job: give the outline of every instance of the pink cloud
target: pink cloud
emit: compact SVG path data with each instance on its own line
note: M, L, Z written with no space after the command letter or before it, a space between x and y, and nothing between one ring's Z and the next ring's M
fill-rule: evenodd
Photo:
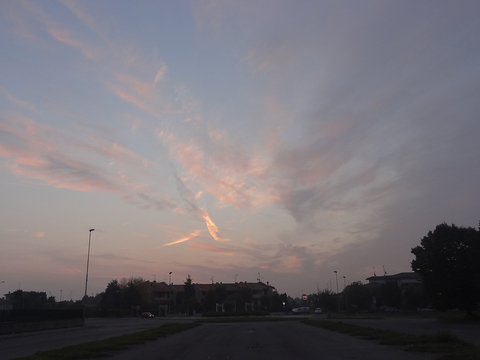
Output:
M91 16L89 15L81 8L80 3L72 1L66 0L60 0L60 4L61 3L66 7L90 29L94 31L99 35L101 35L99 30L96 24Z
M8 100L10 102L21 107L26 108L32 111L36 112L38 110L33 105L26 101L21 100L17 98L9 93L4 89L1 87L0 86L0 91L4 93L5 96Z
M151 236L144 234L136 233L132 234L139 237L149 238Z
M167 66L165 65L163 65L157 73L154 80L154 84L155 84L159 82L164 78L166 70L167 70Z
M120 74L116 76L118 81L127 85L136 92L140 95L146 98L151 99L153 96L153 89L152 85L149 84L141 81L132 76L124 74Z
M75 268L62 268L61 272L62 274L71 275L75 275L81 273L82 273L82 271Z
M221 253L232 256L235 254L231 250L219 247L197 243L191 243L190 246L190 248L197 250L198 250L208 251Z
M78 50L86 57L90 59L96 58L98 56L94 52L90 47L90 46L75 39L73 37L69 30L65 29L52 28L48 30L49 34L58 41L68 45Z
M16 157L14 161L16 162L14 163L21 165L25 165L37 167L44 165L47 163L44 159L38 158L17 157Z
M134 105L143 110L150 112L151 108L148 104L134 96L127 93L126 91L119 87L114 85L111 85L110 87L118 97Z
M202 144L186 143L173 134L164 132L159 135L169 148L172 155L190 175L190 180L201 186L204 190L213 195L220 201L234 206L238 208L246 206L259 205L262 200L269 198L269 202L275 196L266 196L261 183L254 184L256 176L264 174L267 166L257 157L248 158L239 150L230 149L231 145L224 144L222 137L214 137L209 140L215 142L214 147L218 151L205 152Z
M183 236L179 239L169 243L162 245L165 246L170 246L176 244L182 243L183 242L188 241L198 236L200 232L198 229L197 231L193 232L190 234Z
M151 163L126 147L114 143L109 146L104 145L107 140L97 137L94 145L88 146L75 140L63 136L50 127L43 125L37 125L33 120L27 119L14 120L0 119L0 128L4 133L4 143L0 147L0 156L4 159L3 165L13 173L22 178L39 180L51 186L78 191L100 191L113 192L126 201L137 206L155 208L159 210L173 209L178 206L170 197L160 193L146 184L137 181L134 176L140 173L150 174L145 170ZM124 170L125 175L121 176L112 169L94 165L91 161L97 161L107 156L108 160L115 159L116 168ZM86 156L87 161L82 161L81 156Z
M212 220L207 212L204 209L204 212L203 217L206 223L208 230L211 235L215 240L216 241L229 241L229 239L224 238L218 235L218 228Z

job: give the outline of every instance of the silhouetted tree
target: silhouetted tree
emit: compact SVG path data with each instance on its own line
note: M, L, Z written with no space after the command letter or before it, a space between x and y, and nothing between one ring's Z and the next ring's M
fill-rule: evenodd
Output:
M47 303L52 307L54 307L56 305L56 301L54 296L49 296L47 300Z
M101 308L106 310L109 309L120 309L120 304L122 295L121 292L121 287L116 279L109 282L101 300Z
M325 312L336 312L338 311L338 307L337 294L336 294L329 290L326 289L321 292L317 293L313 298L313 301L315 305L315 307L320 307ZM303 299L302 302L300 303L303 303ZM303 306L305 305L300 305Z
M381 285L381 289L382 301L386 306L391 307L400 308L402 301L402 290L398 285L396 281L387 281L386 283Z
M46 292L26 291L20 290L16 290L13 294L12 305L14 309L42 309L43 305L47 303L47 299Z
M426 293L423 285L414 285L408 286L404 289L403 296L403 308L412 310L413 309L421 308L425 308L429 305L430 301Z
M274 291L272 295L272 311L284 311L290 310L290 307L288 303L287 295L286 293L280 294L276 291ZM283 304L285 301L285 309L283 305Z
M185 298L187 301L192 299L195 298L195 289L191 279L190 275L188 275L184 283L184 290Z
M436 226L435 231L429 231L427 236L423 237L420 245L411 249L416 258L412 261L412 269L423 277L425 289L432 303L440 310L444 310L457 307L467 311L470 316L477 309L480 298L480 232L474 228L459 227L443 223Z
M142 293L139 286L145 281L141 278L123 278L119 281L115 279L109 282L105 291L100 296L98 295L89 302L90 304L94 303L98 303L100 307L103 311L114 310L130 310L132 306L144 306L142 295Z
M194 310L198 308L198 302L195 295L195 287L190 276L191 275L188 275L184 283L184 291L182 297L181 295L180 310L183 312L188 312L189 316L193 311Z
M142 295L138 285L145 281L141 278L131 278L129 279L123 278L120 282L121 293L120 306L123 309L129 309L133 306L142 306Z
M215 289L210 289L206 292L204 300L204 307L206 311L215 311L215 308L217 301Z
M353 282L346 287L345 291L348 299L349 307L356 310L368 310L372 302L373 293L366 285L359 281L357 282Z

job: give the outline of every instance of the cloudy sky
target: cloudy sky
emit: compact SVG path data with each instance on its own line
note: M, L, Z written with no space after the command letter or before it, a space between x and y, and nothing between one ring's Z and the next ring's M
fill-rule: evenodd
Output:
M335 286L335 270L341 291L345 282L364 281L375 272L392 274L410 270L411 250L430 229L443 222L476 227L480 218L480 2L475 1L201 1L1 1L0 7L0 295L16 289L46 291L60 299L81 299L84 291L89 229L93 227L91 247L88 294L102 292L110 280L133 276L163 282L172 271L172 282L181 283L189 273L195 282L268 281L280 291L296 296Z

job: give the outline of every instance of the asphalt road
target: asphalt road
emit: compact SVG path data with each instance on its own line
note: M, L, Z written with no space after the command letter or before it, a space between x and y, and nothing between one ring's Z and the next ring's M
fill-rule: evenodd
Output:
M0 360L8 360L17 357L22 357L31 355L38 351L43 351L91 341L99 340L130 333L141 331L149 328L158 327L168 322L191 322L196 319L188 318L180 319L156 318L152 319L134 318L120 318L118 319L85 319L85 327L80 327L63 329L42 331L5 335L0 335Z
M399 348L379 345L371 341L363 340L296 322L280 322L205 324L193 329L141 345L135 345L128 350L115 353L113 358L119 360L147 359L166 360L174 359L185 360L224 359L298 360L303 359L341 360L356 359L383 360L430 360L435 359L435 355L406 352Z
M367 341L294 322L251 323L238 324L234 323L216 325L205 324L197 328L143 345L133 347L128 351L115 354L117 359L227 359L242 358L255 359L256 357L282 359L302 359L305 355L317 359L362 359L368 357L372 359L381 359L390 356L389 360L402 359L434 359L432 355L423 356L380 345ZM86 319L85 327L7 335L0 336L0 360L4 360L31 355L38 351L60 348L65 346L98 340L160 326L167 322L192 322L196 318L156 318L152 319L130 318L120 319ZM429 333L441 331L450 331L462 339L480 346L480 325L453 324L443 323L433 319L386 319L343 319L338 321L354 323L360 325L411 333ZM311 315L312 319L326 317L321 315Z

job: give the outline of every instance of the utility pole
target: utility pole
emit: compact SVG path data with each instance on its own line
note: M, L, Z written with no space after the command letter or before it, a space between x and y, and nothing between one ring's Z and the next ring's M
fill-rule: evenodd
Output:
M337 271L334 271L336 278L337 295L338 307L338 313L340 313L340 301L338 291L338 282Z
M85 287L84 302L84 311L83 313L85 319L86 306L87 296L87 294L88 279L89 261L90 248L91 240L91 234L94 230L95 229L90 229L89 232L89 238L88 249L87 258L86 277Z

